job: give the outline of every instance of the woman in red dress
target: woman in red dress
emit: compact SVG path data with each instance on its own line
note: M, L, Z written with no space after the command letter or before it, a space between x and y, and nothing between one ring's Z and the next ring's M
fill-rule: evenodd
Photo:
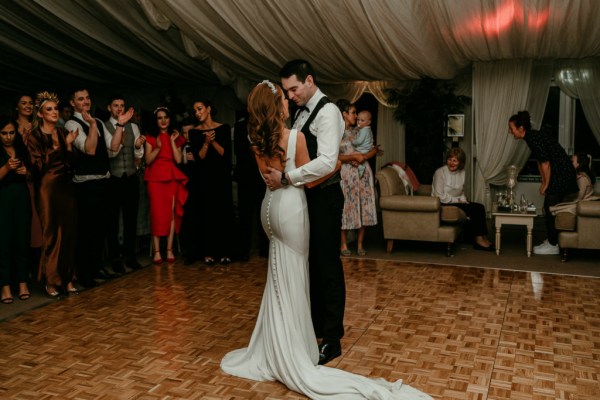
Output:
M170 111L165 107L158 107L154 112L156 121L148 135L145 145L145 160L147 167L145 172L144 179L147 183L147 188L150 206L150 221L154 252L153 262L160 265L163 261L160 253L159 240L160 236L168 236L167 249L167 262L174 262L173 245L174 234L179 231L183 214L183 206L187 198L187 191L185 187L188 178L175 165L182 162L182 147L186 140L177 130L170 131Z

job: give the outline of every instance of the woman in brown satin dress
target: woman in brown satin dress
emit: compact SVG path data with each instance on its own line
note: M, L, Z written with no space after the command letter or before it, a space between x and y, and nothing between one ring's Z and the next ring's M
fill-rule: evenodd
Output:
M42 251L38 278L45 280L47 294L55 298L59 297L59 288L66 284L66 291L76 294L77 290L73 283L75 267L76 209L74 186L72 179L71 166L73 157L72 144L79 132L68 132L63 128L56 127L59 118L58 107L58 98L54 93L42 92L37 95L36 104L36 119L28 144L34 178L36 206L42 224Z

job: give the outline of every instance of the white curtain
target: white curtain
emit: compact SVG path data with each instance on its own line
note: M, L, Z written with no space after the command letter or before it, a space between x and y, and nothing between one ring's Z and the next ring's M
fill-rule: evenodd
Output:
M556 83L562 91L571 97L576 98L580 100L587 121L598 143L600 143L600 57L577 60L564 60L556 62L554 78Z
M475 117L476 167L474 173L474 200L485 204L490 202L486 197L490 184L503 185L506 178L506 166L514 164L521 168L531 153L523 140L515 140L508 132L508 120L510 116L521 110L529 109L534 129L539 128L547 98L552 70L551 66L543 65L534 67L532 60L506 60L495 62L478 62L473 65L473 110Z
M394 110L380 103L378 109L377 128L377 133L378 137L377 141L384 153L382 156L378 156L376 160L376 169L378 170L389 161L405 161L405 126L394 118Z

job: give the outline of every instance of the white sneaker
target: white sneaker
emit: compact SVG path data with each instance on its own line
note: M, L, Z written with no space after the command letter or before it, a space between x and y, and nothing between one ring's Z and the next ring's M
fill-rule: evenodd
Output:
M545 247L542 247L534 248L534 254L541 255L556 255L560 254L560 250L558 245L551 245L550 243L546 243Z
M539 245L533 247L534 250L539 249L537 250L544 248L548 245L549 245L549 243L547 239L545 240Z

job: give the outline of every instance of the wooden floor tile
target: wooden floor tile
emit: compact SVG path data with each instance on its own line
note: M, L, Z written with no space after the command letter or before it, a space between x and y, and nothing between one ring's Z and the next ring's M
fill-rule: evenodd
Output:
M401 379L438 399L600 399L600 279L475 268L404 263L383 260L345 259L347 301L343 355L329 365L368 376L392 380ZM266 260L259 257L246 264L234 263L227 267L181 266L154 266L132 273L93 289L0 323L0 399L304 399L277 382L256 382L232 377L220 371L219 362L226 352L247 345L258 311L266 277Z

